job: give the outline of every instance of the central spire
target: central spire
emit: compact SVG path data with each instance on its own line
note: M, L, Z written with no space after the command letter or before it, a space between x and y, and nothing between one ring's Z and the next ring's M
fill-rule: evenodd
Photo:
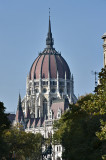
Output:
M53 48L54 42L53 38L52 37L51 27L50 14L50 10L49 13L49 25L48 32L47 36L46 41L47 48Z

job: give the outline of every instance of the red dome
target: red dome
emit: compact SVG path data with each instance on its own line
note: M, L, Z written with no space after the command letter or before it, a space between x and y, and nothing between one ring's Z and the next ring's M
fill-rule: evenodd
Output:
M57 76L57 72L58 70L59 78L60 78L64 79L65 77L65 71L66 73L67 79L70 79L70 70L66 62L62 56L53 48L47 48L41 53L40 53L38 57L37 57L32 65L31 69L30 70L30 77L31 81L34 77L34 79L38 79L40 78L40 74L41 74L41 78L45 78L46 79L48 78L48 74L50 74L50 78L55 78L56 80Z
M57 73L58 71L59 78L65 79L65 71L66 73L67 79L70 79L70 70L66 62L62 56L53 48L54 40L52 37L51 27L50 18L49 16L49 27L47 36L46 40L46 44L47 46L43 52L39 54L39 55L36 59L32 65L31 69L30 70L30 80L35 79L39 79L41 75L41 78L43 78L47 79L48 77L49 74L50 76L50 78L55 79L57 78Z

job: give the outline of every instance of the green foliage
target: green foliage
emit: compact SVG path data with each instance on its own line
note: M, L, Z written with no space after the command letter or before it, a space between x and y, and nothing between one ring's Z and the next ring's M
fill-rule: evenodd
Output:
M24 159L23 160L27 158L30 158L30 160L38 160L40 159L41 151L41 144L42 138L41 134L39 134L27 133L21 130L14 128L11 129L6 131L5 130L3 137L5 141L8 145L8 152L9 154L4 156L8 159L10 158L11 160L11 157L15 157L16 160L20 160Z
M101 122L100 131L96 132L96 136L101 140L102 144L102 152L103 154L102 159L105 160L106 160L106 119L105 121L101 120Z
M15 160L24 160L28 158L30 158L30 160L39 160L41 156L41 146L42 138L41 134L39 134L27 133L23 131L23 127L18 124L17 129L16 127L12 128L10 128L10 121L8 119L8 114L5 113L5 108L3 103L1 101L0 103L0 160L4 159L9 160L13 158L15 158Z
M98 92L93 95L94 94L91 94L81 97L82 98L76 102L78 103L70 105L70 110L65 113L64 114L59 121L55 122L54 125L55 134L54 135L54 141L60 142L64 148L63 157L64 159L69 160L89 160L93 159L100 160L105 159L106 149L106 98L106 70L104 69L103 68L99 75L101 85L98 86Z
M100 126L101 129L102 130L96 133L97 137L101 140L106 140L106 120L105 123L102 119L101 122L101 128Z
M10 126L10 121L8 119L8 114L5 113L5 108L3 103L1 101L0 104L0 160L2 156L3 158L3 155L7 153L7 148L8 148L6 143L5 143L3 138L2 137L4 130L9 128Z
M2 134L2 132L6 129L10 127L10 121L8 119L8 114L5 113L5 108L3 103L1 101L0 104L0 134Z
M106 95L106 67L104 68L102 68L100 74L99 72L99 77L100 85L96 88L98 88L98 93L99 95L104 94Z

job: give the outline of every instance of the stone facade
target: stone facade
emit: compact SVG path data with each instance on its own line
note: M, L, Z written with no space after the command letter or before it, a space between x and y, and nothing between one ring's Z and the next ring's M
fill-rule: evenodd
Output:
M20 94L19 97L18 105L17 109L16 118L14 124L18 123L22 124L25 131L28 132L36 133L40 133L45 137L43 138L48 138L51 133L52 136L54 132L53 127L54 120L58 120L61 116L69 107L69 103L76 103L77 99L75 95L74 94L74 81L73 76L71 73L68 65L64 59L61 55L61 53L59 53L53 48L54 42L53 38L52 37L51 27L50 16L49 19L49 27L47 36L46 41L46 47L43 52L39 54L39 55L35 60L32 65L26 81L26 96L21 100ZM61 160L62 160L61 155L62 157L62 146L60 145L56 145L51 147L53 148L52 152L52 159L56 159L60 157Z

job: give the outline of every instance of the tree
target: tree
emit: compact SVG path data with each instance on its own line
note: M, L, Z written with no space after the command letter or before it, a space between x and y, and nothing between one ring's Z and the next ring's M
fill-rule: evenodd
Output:
M8 145L9 146L8 149L8 153L10 153L6 156L4 156L8 159L12 159L10 158L15 157L16 160L25 160L26 158L30 158L30 160L39 160L41 155L41 142L42 138L41 134L37 133L39 134L27 133L21 130L14 128L11 129L6 131L5 130L4 137L5 141Z
M105 130L103 123L101 127L101 122L106 122L106 69L102 69L102 70L99 75L100 83L100 84L97 89L97 93L84 96L79 100L78 100L76 104L70 104L70 108L69 111L64 114L59 121L57 121L54 125L54 129L57 129L54 135L54 139L61 143L64 148L63 157L64 159L69 160L92 160L90 159L102 160L104 154L105 156L106 152L106 149L104 149L104 146L106 146L106 140L102 138L98 137L103 133L106 134L106 133L102 132Z
M4 106L3 102L0 102L0 134L2 134L2 132L6 129L10 127L10 122L8 118L8 114L5 113L5 109L6 109Z
M100 96L101 94L103 98L104 97L105 98L101 100L105 102L105 107L103 108L101 113L106 114L106 67L104 68L103 68L99 74L99 78L100 84L97 88L97 92ZM100 120L101 124L100 128L100 132L99 130L96 134L98 138L102 141L104 141L104 143L102 143L103 147L102 146L102 151L104 154L102 157L103 160L106 160L106 117L104 121L102 120Z
M3 102L0 102L0 158L1 160L5 153L6 155L7 152L7 148L8 148L6 143L4 141L3 137L2 137L4 130L8 129L10 126L10 121L8 119L8 114L5 113L5 109L6 109L4 106Z
M16 127L12 127L12 125L10 129L10 121L8 119L8 114L5 113L5 108L3 103L1 101L0 104L0 158L1 160L4 159L8 160L16 158L14 159L19 160L25 160L26 158L30 158L30 160L39 160L41 156L41 149L42 135L40 133L36 134L31 133L27 133L22 130L22 126L18 126L18 130Z
M106 121L104 122L102 119L101 122L101 128L100 126L101 130L95 134L97 135L97 136L100 140L105 142L104 144L103 142L102 152L105 153L103 156L102 154L102 159L105 160L106 160Z

